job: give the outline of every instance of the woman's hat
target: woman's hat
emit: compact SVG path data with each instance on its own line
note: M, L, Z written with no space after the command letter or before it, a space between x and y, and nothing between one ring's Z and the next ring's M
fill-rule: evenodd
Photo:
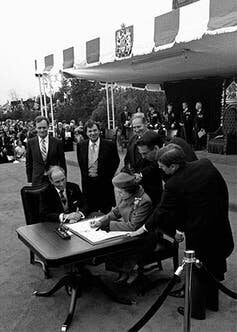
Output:
M138 186L135 175L133 175L123 172L121 172L112 179L112 184L118 188L126 190L129 189L133 188Z

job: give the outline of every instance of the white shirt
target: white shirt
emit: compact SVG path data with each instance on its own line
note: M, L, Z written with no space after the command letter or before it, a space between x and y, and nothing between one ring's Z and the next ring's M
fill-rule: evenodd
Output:
M59 216L59 221L62 222L63 222L64 213L61 213ZM59 189L55 187L56 190L60 198L61 201L60 190ZM63 194L67 201L67 199L66 190L64 188Z
M98 159L99 148L100 144L100 138L98 138L96 142L91 142L93 141L89 140L89 150L90 152L93 148L94 146L95 151L96 159Z

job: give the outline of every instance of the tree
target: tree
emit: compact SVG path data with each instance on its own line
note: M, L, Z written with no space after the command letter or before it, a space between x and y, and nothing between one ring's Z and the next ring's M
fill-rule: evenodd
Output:
M56 112L55 116L59 121L66 120L67 122L73 119L79 121L81 120L85 122L91 115L92 113L97 107L104 93L101 90L101 85L97 82L93 82L85 80L71 79L63 79L62 86L59 91L55 96L54 94L54 100L58 99L57 100Z
M114 96L115 118L116 126L120 126L120 115L126 105L131 113L135 113L137 105L141 107L143 112L146 114L149 104L150 103L154 104L156 109L163 113L165 106L165 101L166 99L164 91L153 92L145 90L131 89L132 88L126 89L120 87L114 88ZM99 103L97 107L92 114L92 118L97 121L100 121L104 127L107 127L107 106L106 99L104 96ZM111 104L110 109L111 111Z

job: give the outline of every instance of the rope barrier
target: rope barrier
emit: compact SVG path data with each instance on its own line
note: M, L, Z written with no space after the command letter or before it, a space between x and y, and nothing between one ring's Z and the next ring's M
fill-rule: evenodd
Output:
M176 282L180 280L180 274L181 274L185 264L195 263L197 267L203 270L207 275L209 279L211 279L222 292L234 299L237 299L237 293L234 292L226 287L221 283L215 277L212 273L208 271L204 264L194 257L190 258L188 257L189 251L184 252L186 255L183 261L182 265L179 266L173 277L168 284L156 301L140 320L131 328L127 332L137 332L150 320L163 304L170 292L176 283ZM187 318L186 326L184 326L185 331L190 331L190 324L187 324L190 319L190 315L185 318Z
M128 332L136 332L140 330L153 316L158 310L160 308L167 297L169 293L177 282L178 280L179 282L179 275L178 277L175 273L173 277L171 280L170 280L167 286L159 297L151 307L145 314L133 327L128 330Z
M237 293L236 293L229 289L225 286L217 279L215 277L212 273L208 271L204 264L200 262L198 262L197 265L201 265L199 267L205 271L205 272L212 281L214 281L214 282L218 288L220 290L224 293L230 297L234 299L237 299Z

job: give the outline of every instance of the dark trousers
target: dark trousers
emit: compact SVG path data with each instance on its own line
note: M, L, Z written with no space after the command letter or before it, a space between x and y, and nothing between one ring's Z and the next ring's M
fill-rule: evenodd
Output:
M204 319L206 314L206 308L214 311L218 311L219 307L219 294L218 289L215 285L207 276L203 271L193 266L192 281L191 291L192 305L192 316L195 318Z

